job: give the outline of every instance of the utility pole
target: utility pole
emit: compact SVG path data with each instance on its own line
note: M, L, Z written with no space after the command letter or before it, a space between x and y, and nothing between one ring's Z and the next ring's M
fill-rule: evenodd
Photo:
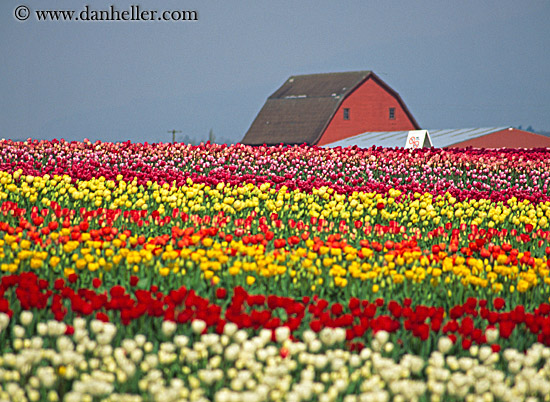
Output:
M172 143L175 143L175 134L177 133L181 133L183 132L178 130L172 129L174 130L168 130L168 133L172 133Z

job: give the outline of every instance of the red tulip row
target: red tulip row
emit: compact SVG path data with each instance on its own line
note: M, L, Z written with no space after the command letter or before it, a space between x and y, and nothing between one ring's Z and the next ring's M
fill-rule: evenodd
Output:
M141 290L139 277L131 276L129 290L119 285L108 287L98 278L93 279L90 288L84 288L78 275L73 273L65 280L60 278L51 283L32 272L3 276L0 283L0 312L10 315L22 310L36 310L61 321L71 316L94 317L100 320L119 322L127 326L144 317L158 317L163 320L170 320L183 325L197 318L207 323L205 331L212 330L222 334L226 322L233 322L240 328L257 330L262 328L273 329L286 325L295 335L308 328L316 332L328 327L345 329L348 346L352 349L361 349L368 340L371 334L381 330L396 334L399 343L409 336L425 341L432 337L447 335L455 342L459 339L463 348L468 349L472 343L481 344L488 343L484 332L489 328L498 328L501 339L507 339L513 336L526 338L526 334L531 334L531 340L550 345L550 304L543 303L529 313L521 304L509 311L505 311L505 300L497 297L491 302L469 297L464 304L454 306L448 312L442 307L427 306L422 304L413 305L413 300L406 298L402 301L378 299L372 302L353 297L344 304L336 302L332 303L317 296L298 299L273 295L252 295L240 286L235 287L231 295L226 289L219 287L215 289L210 300L183 286L165 293L160 292L156 286Z

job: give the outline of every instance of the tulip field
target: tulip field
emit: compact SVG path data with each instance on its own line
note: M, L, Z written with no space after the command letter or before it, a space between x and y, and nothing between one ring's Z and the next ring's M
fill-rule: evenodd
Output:
M84 142L1 140L0 149L0 401L347 401L550 401L550 152L544 149L526 150L342 148L328 149L309 146L250 147L246 146Z

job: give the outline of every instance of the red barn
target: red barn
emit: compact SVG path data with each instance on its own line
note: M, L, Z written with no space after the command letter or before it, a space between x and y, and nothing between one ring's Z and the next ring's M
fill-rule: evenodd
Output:
M257 145L296 144L323 145L347 138L368 131L392 131L421 129L398 94L371 71L354 72L330 73L292 76L276 91L268 99L241 142L248 145Z

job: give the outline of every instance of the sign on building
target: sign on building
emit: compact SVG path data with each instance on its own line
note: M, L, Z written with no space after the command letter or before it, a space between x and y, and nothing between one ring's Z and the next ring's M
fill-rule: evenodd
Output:
M421 148L425 148L433 146L428 130L413 130L408 132L408 136L406 141L405 148L414 148L412 149Z

